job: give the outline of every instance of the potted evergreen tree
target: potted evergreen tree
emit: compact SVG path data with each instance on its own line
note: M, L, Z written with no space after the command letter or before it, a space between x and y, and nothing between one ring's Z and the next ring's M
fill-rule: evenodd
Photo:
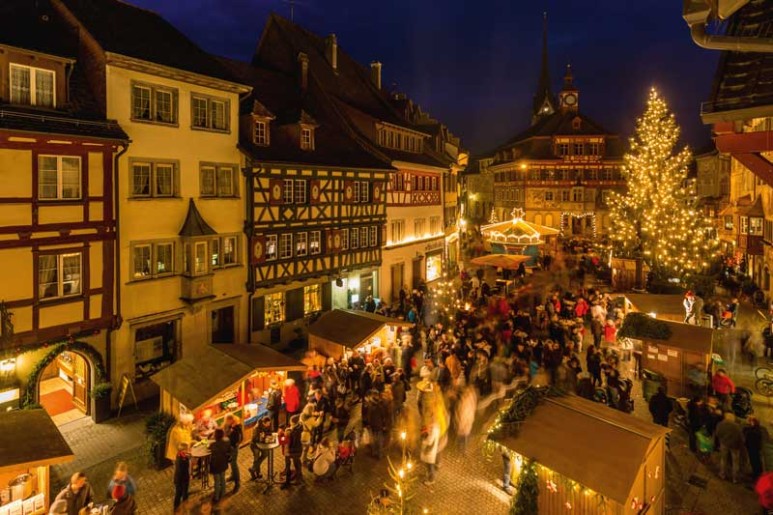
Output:
M108 419L112 416L111 405L112 384L108 382L102 382L94 385L91 392L91 396L93 400L92 407L92 418L95 423L100 423Z

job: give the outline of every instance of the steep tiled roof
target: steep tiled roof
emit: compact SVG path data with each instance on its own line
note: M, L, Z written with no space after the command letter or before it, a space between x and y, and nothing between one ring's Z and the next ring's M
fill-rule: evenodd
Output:
M512 138L506 143L498 148L494 153L505 151L513 151L517 154L516 158L537 159L549 159L554 158L552 139L555 136L592 135L606 136L605 159L621 159L624 152L624 146L617 136L610 133L599 124L582 113L559 111L551 115L541 119L535 124ZM579 126L574 122L579 118Z
M189 201L188 211L184 222L179 232L179 235L185 237L195 237L212 235L216 235L217 233L204 219L196 207L194 200L191 198Z
M271 137L269 146L258 146L244 140L239 144L256 161L343 167L356 167L372 169L391 169L390 162L371 153L349 133L329 103L319 102L316 95L302 94L295 76L226 58L218 58L240 82L253 86L251 101L242 102L242 114L250 114L256 100L264 116L266 110L276 118L271 123ZM311 151L302 150L296 140L286 137L277 129L279 125L298 121L304 112L318 124L315 130L315 148Z
M155 13L117 0L59 0L73 13L104 50L110 52L210 77L233 81L231 75L210 55L200 48L166 20Z
M703 108L704 114L773 105L773 53L761 53L724 51L721 55L710 98ZM769 0L752 0L732 16L726 30L726 35L753 38L773 38L773 3Z
M67 28L59 17L55 15L48 0L1 0L0 5L0 43L60 57L73 58L77 55L77 41L68 36Z

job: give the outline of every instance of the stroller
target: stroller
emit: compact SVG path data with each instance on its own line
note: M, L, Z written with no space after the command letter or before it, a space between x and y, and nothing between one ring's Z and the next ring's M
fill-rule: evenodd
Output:
M335 460L336 471L334 476L335 478L342 469L347 469L352 476L353 474L353 466L357 450L355 440L355 435L352 431L338 446L336 454L336 462Z

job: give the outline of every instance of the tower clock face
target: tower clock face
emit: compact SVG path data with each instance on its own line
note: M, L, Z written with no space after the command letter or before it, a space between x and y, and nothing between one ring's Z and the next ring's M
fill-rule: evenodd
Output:
M569 106L573 106L577 103L577 99L576 95L572 94L568 94L564 96L564 103Z

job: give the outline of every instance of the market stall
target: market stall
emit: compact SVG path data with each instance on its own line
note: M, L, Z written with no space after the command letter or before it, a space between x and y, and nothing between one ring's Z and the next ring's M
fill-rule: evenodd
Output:
M336 309L322 315L316 322L309 327L309 348L327 356L339 359L347 352L355 349L364 353L369 354L380 348L389 353L393 349L400 338L399 334L401 329L407 329L415 325L407 321L383 316L363 311Z
M665 439L668 429L574 395L561 395L546 388L529 387L517 394L490 425L486 447L493 457L500 453L509 457L513 466L513 481L517 489L519 474L531 474L538 490L537 501L540 515L572 513L600 515L647 514L659 515L665 513Z
M501 222L492 223L481 227L481 233L485 243L484 247L493 253L526 255L530 258L526 266L536 266L541 247L545 246L554 252L557 250L557 242L560 230L550 227L526 221L524 210L517 208L512 211L512 219Z
M218 427L222 427L225 417L230 414L237 416L242 420L244 431L244 444L249 442L258 420L266 413L267 391L273 380L281 387L289 371L305 371L305 365L292 358L259 344L249 345L227 344L214 346L205 346L150 377L161 389L160 410L181 419L181 415L191 414L196 422L205 414L210 415Z
M664 378L668 396L687 397L705 392L707 374L711 367L714 342L717 331L710 328L653 318L643 313L629 313L625 319L619 335L634 341L634 345L641 348L641 369L654 372Z
M15 410L0 415L0 515L40 515L48 513L50 502L49 492L50 482L50 466L74 460L74 454L50 417L42 408L33 410Z

